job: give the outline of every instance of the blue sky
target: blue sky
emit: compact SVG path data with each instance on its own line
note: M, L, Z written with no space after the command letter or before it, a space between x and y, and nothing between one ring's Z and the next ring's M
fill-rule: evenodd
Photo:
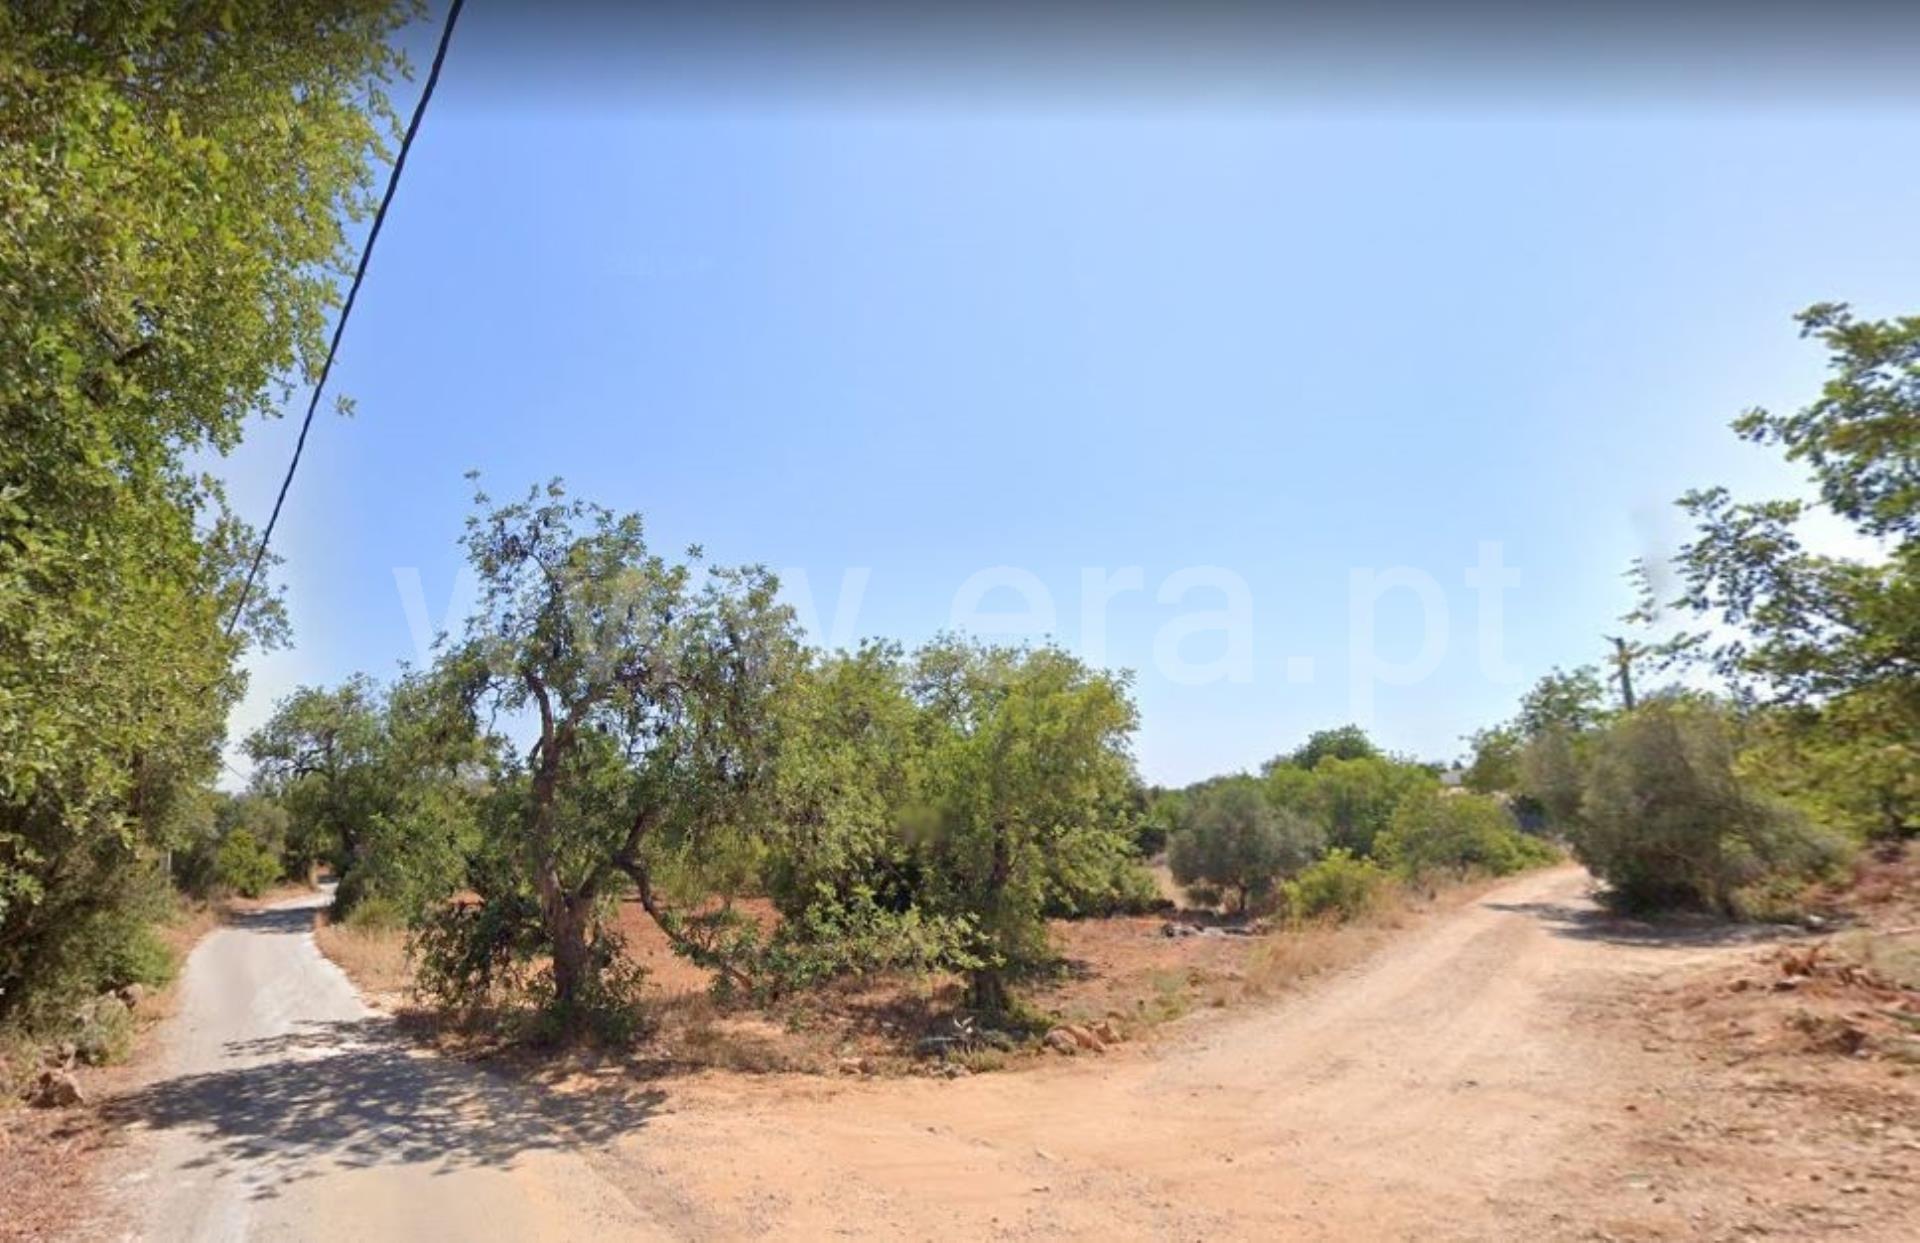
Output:
M1084 106L784 106L776 90L743 105L702 93L517 100L495 74L464 74L457 43L334 373L359 414L318 423L277 535L296 646L255 660L255 690L232 724L244 731L293 685L392 671L416 649L396 571L414 572L436 625L453 597L470 467L497 496L557 474L590 499L646 514L656 545L803 572L827 621L847 569L868 572L853 630L915 642L950 623L955 593L976 570L1018 566L1048 587L1066 645L1084 647L1082 570L1139 567L1147 591L1119 594L1108 611L1106 659L1137 670L1139 764L1148 779L1173 783L1247 766L1353 714L1351 573L1411 566L1445 593L1448 643L1430 675L1374 692L1370 728L1389 747L1445 759L1549 666L1593 660L1630 598L1624 568L1683 536L1670 501L1695 484L1778 493L1795 475L1725 429L1747 404L1800 405L1820 381L1820 355L1796 338L1791 313L1824 298L1883 315L1920 309L1920 167L1908 158L1918 117L1898 101L1825 107L1436 99L1274 101L1192 107L1111 95ZM1229 569L1251 593L1251 676L1186 686L1155 669L1154 636L1185 611L1220 608L1218 592L1161 604L1154 592L1171 574L1197 565ZM1476 598L1464 575L1490 540L1521 578L1506 595L1501 641L1513 681L1489 676L1476 655ZM264 517L296 429L291 420L262 424L224 465L241 512ZM1399 590L1372 609L1381 659L1407 660L1428 632L1414 593ZM1184 650L1197 661L1225 650L1224 634L1197 634Z

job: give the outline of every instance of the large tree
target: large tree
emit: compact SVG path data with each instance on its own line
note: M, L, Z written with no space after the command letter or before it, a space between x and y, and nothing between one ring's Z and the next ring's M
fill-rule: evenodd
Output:
M926 791L931 817L925 901L934 912L972 921L977 964L970 973L969 1003L983 1012L1006 1010L1009 974L1043 960L1049 952L1044 915L1052 899L1112 873L1115 862L1130 861L1134 771L1129 745L1138 718L1124 677L1092 669L1062 650L989 647L948 638L927 646L917 656L911 685L927 729Z
M382 693L370 678L358 674L335 688L301 687L279 703L267 722L246 739L245 747L255 766L255 786L274 797L289 815L288 871L301 875L317 862L326 861L343 877L357 862L369 824L386 810L396 789L386 759L386 711Z
M381 88L401 64L388 39L406 12L385 0L238 0L217 4L25 2L0 10L0 556L0 1020L68 987L97 985L74 955L95 940L88 928L120 905L183 792L211 779L227 710L242 688L234 660L246 641L273 636L279 624L272 595L257 595L234 627L239 577L253 538L227 511L218 485L191 467L196 455L232 448L250 416L270 413L288 386L312 376L348 247L344 222L361 212L392 120Z
M568 498L556 482L515 503L494 506L482 495L464 541L481 585L480 605L461 640L442 655L437 672L442 684L459 689L470 712L525 722L530 744L507 756L497 782L503 801L491 822L495 889L482 897L502 910L521 902L538 929L528 943L551 955L554 1006L568 1034L577 1034L600 1000L603 973L614 961L604 910L618 883L632 882L649 911L677 931L655 877L660 862L753 826L770 797L777 746L775 699L795 671L801 652L790 611L775 602L776 580L760 567L720 569L670 562L648 549L640 519Z
M1721 487L1691 492L1679 502L1696 522L1696 534L1675 559L1683 588L1672 601L1649 600L1636 616L1650 620L1666 605L1716 625L1682 633L1656 651L1659 656L1702 661L1722 676L1741 699L1757 707L1769 782L1827 819L1874 834L1912 833L1920 820L1920 636L1920 316L1882 321L1856 319L1845 305L1821 304L1801 313L1801 332L1827 347L1832 375L1815 401L1790 414L1751 410L1733 424L1744 438L1783 449L1788 459L1807 465L1819 500L1737 500ZM1803 541L1802 520L1820 506L1882 549L1881 555L1852 559L1815 553Z

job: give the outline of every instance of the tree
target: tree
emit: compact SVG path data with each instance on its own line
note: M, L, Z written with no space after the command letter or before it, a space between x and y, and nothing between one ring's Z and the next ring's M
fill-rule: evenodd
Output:
M1396 808L1406 799L1419 792L1438 789L1438 782L1431 772L1419 765L1382 757L1336 758L1324 758L1313 770L1314 783L1307 806L1323 830L1328 844L1364 856L1372 853L1376 836L1387 827Z
M8 204L0 241L0 678L0 1020L66 1013L59 992L98 984L84 959L102 942L94 927L127 907L181 802L215 772L224 721L243 684L234 660L245 643L273 640L283 626L271 591L239 611L239 582L254 536L227 511L219 486L194 469L195 455L231 449L248 417L269 413L286 386L312 374L347 248L343 223L360 213L392 119L381 90L402 63L387 41L404 14L383 0L242 0L218 6L47 2L0 12L0 200Z
M1580 860L1609 885L1615 903L1628 908L1693 907L1738 914L1740 890L1769 881L1804 883L1836 864L1841 855L1834 840L1812 829L1798 813L1739 778L1731 733L1719 708L1706 699L1655 699L1610 724L1596 739L1581 809L1571 838Z
M1313 770L1326 758L1346 760L1378 758L1381 754L1378 748L1358 725L1349 725L1315 731L1300 745L1287 755L1270 761L1266 767L1268 771L1282 764L1305 770Z
M1324 845L1320 828L1300 813L1275 806L1267 799L1259 782L1252 778L1240 778L1212 784L1193 798L1183 827L1172 836L1168 859L1175 880L1184 886L1230 891L1236 895L1236 906L1243 912L1269 897L1280 880L1310 863Z
M1379 837L1377 853L1382 863L1418 880L1437 873L1505 875L1552 861L1556 855L1549 846L1522 833L1512 814L1492 797L1458 792L1423 791L1398 805L1387 830Z
M977 965L970 972L969 1005L994 1014L1007 1010L1009 974L1044 959L1048 952L1044 913L1051 902L1070 901L1077 887L1117 859L1130 861L1133 766L1127 747L1138 717L1123 677L1093 670L1058 648L1021 649L986 647L948 637L921 650L914 663L911 687L930 739L926 757L928 826L924 891L931 913L970 922Z
M1598 724L1606 715L1604 686L1594 666L1584 665L1564 671L1556 667L1538 681L1522 698L1515 724L1524 737L1533 738L1553 730L1577 734Z
M1471 761L1464 772L1463 783L1469 790L1483 794L1495 794L1514 790L1520 782L1520 758L1524 740L1517 727L1509 725L1498 725L1477 731L1468 738L1472 752Z
M1740 699L1767 709L1774 753L1783 761L1767 780L1811 810L1835 815L1873 835L1910 835L1920 824L1920 803L1911 775L1920 760L1920 527L1920 318L1863 322L1841 304L1819 304L1800 314L1801 332L1827 346L1833 375L1816 401L1789 415L1752 409L1733 425L1749 441L1781 447L1789 460L1807 463L1823 507L1887 550L1883 558L1856 560L1809 553L1800 537L1800 524L1814 506L1801 500L1736 501L1724 488L1697 489L1679 501L1696 523L1696 535L1675 557L1682 590L1669 602L1646 597L1632 619L1656 622L1667 608L1716 623L1712 629L1683 631L1653 650L1666 663L1702 663L1723 677ZM1810 780L1805 759L1823 776Z
M516 503L494 506L481 494L464 541L481 586L481 600L462 640L441 654L436 673L439 684L458 689L467 712L531 717L532 746L503 755L494 814L487 825L495 866L481 897L494 910L454 917L552 955L552 1006L563 1035L578 1036L596 1010L623 1000L607 988L617 946L603 911L617 878L631 880L647 910L677 939L686 932L655 886L655 868L676 854L694 856L758 824L773 783L775 698L796 670L800 649L790 612L774 600L776 581L760 567L696 570L650 552L639 517L572 500L557 481Z
M359 863L363 841L374 819L388 810L395 788L388 765L384 695L366 675L354 675L336 688L301 687L278 703L269 720L245 740L246 751L255 764L254 786L284 807L288 817L287 868L292 875L306 874L316 862L328 862L343 879Z

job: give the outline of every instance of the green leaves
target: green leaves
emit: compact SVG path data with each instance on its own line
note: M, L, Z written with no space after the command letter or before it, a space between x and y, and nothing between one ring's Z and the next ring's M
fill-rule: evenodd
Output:
M385 41L403 13L375 0L235 0L231 33L215 37L209 9L151 3L99 6L53 2L10 8L0 22L7 51L0 68L0 364L0 769L0 1019L61 987L87 987L87 968L62 955L89 953L97 941L75 927L114 909L184 798L213 776L226 713L244 684L234 662L244 643L276 640L285 624L270 593L248 609L236 638L223 634L250 534L227 510L222 494L186 466L193 453L231 449L249 417L273 413L275 395L315 357L347 240L341 221L356 210L388 115L378 87L396 63ZM278 141L263 117L289 121Z

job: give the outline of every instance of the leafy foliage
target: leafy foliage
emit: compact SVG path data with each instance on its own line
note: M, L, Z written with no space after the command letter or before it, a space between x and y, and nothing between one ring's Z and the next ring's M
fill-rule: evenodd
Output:
M1378 855L1382 863L1413 879L1426 879L1439 874L1463 876L1475 873L1498 876L1553 862L1558 857L1550 845L1521 832L1511 813L1494 798L1477 794L1424 792L1403 802L1396 810L1391 825L1378 841Z
M1298 812L1276 807L1266 798L1260 783L1251 777L1214 783L1194 795L1182 828L1173 835L1168 859L1175 880L1184 886L1234 892L1239 909L1248 911L1271 896L1279 880L1307 865L1319 852L1324 840L1319 826Z
M1782 803L1757 792L1736 774L1732 736L1722 713L1710 703L1659 698L1616 720L1596 740L1580 818L1572 840L1577 854L1609 886L1618 904L1637 909L1684 906L1734 913L1739 889L1779 877L1813 880L1845 857L1843 845Z
M1833 375L1816 401L1789 415L1752 410L1733 424L1750 441L1783 447L1789 460L1807 463L1824 507L1886 550L1885 556L1864 561L1815 554L1805 547L1798 528L1812 506L1801 500L1736 501L1723 487L1695 490L1679 502L1697 523L1695 537L1675 558L1683 589L1671 602L1645 598L1634 619L1654 622L1668 609L1717 623L1713 628L1684 631L1652 650L1664 663L1702 663L1720 675L1741 699L1772 709L1765 726L1766 772L1755 755L1747 770L1811 811L1879 837L1911 834L1920 824L1920 804L1911 775L1920 759L1914 739L1920 738L1920 318L1862 322L1840 304L1820 304L1800 315L1802 332L1828 347Z
M1324 760L1330 758L1345 760L1378 758L1382 753L1359 725L1348 725L1315 731L1300 745L1291 752L1268 763L1266 770L1285 765L1304 770L1313 770Z
M951 638L933 642L916 656L910 686L930 738L926 762L923 902L933 914L971 920L976 940L970 948L980 965L970 973L970 1002L985 1012L1005 1011L1007 973L1037 963L1049 953L1043 916L1049 908L1080 909L1087 894L1111 893L1113 867L1130 860L1133 768L1127 745L1137 717L1123 678L1092 670L1058 648L1021 649L986 647Z
M1285 907L1290 919L1301 920L1329 918L1338 921L1348 921L1362 916L1377 903L1389 880L1387 872L1372 860L1336 847L1300 871L1282 886Z
M567 498L557 481L515 503L494 506L481 495L464 541L481 583L481 603L462 640L441 653L433 681L474 734L482 720L532 715L535 741L524 753L498 745L475 882L482 898L481 915L446 912L429 941L437 974L453 986L490 988L501 975L501 946L513 961L537 951L551 954L550 1007L563 1034L582 1034L629 1000L606 910L617 878L629 879L665 929L690 949L689 925L664 908L654 869L668 857L698 858L759 824L773 786L775 696L791 677L801 655L790 613L774 602L775 580L758 567L696 571L653 554L645 543L640 519ZM466 945L473 934L493 938L493 944Z
M281 874L280 861L276 854L242 826L227 834L219 844L214 857L214 880L219 889L252 898L259 897Z
M1328 845L1363 855L1372 852L1375 837L1389 824L1395 808L1405 799L1417 793L1438 788L1438 779L1424 766L1384 756L1363 756L1347 759L1328 755L1309 771L1289 764L1270 768L1265 779L1268 798L1277 807L1302 815L1318 825Z
M274 396L313 368L347 246L343 224L361 210L391 119L381 89L401 63L386 40L403 15L384 0L242 0L222 5L30 3L0 13L0 198L8 206L0 240L0 698L0 1021L60 1009L41 993L97 986L97 965L69 958L99 947L186 799L213 776L226 713L243 686L234 661L245 642L273 640L283 629L276 600L265 592L227 633L252 535L228 513L219 486L190 467L192 455L232 448L249 416L272 413Z

